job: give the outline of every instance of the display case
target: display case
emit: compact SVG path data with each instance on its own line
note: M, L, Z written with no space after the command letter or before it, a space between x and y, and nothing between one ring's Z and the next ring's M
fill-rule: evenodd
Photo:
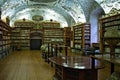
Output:
M110 53L110 44L114 44L112 43L116 42L114 39L109 45L106 39L105 34L108 30L111 30L112 32L113 29L118 31L119 33L120 29L120 14L116 14L114 15L113 15L105 17L100 18L99 21L100 27L99 25L100 29L100 49L101 53ZM117 45L116 43L116 46L112 46L115 48L115 53L120 53L120 44L119 41ZM116 36L114 33L110 32L109 34L112 36L110 37L115 36ZM116 37L117 38L119 38L119 37L120 36ZM119 39L118 40L116 39L118 42ZM111 40L110 38L109 40Z

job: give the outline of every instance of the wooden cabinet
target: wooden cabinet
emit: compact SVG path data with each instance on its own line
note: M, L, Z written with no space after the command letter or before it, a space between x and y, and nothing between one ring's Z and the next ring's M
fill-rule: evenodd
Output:
M4 22L0 20L0 55L5 56L6 55L10 52L11 48L11 42L10 38L11 34L11 30L10 26L5 23Z
M117 15L108 16L110 17L101 18L99 19L100 27L100 51L103 53L110 53L110 47L108 43L106 42L105 37L105 33L107 30L111 30L115 29L119 31L120 31L120 14L115 14ZM115 45L115 53L120 53L120 43L118 44L117 45L116 47ZM110 32L111 36L115 36L114 35L111 31L111 34ZM111 43L112 44L114 41Z
M74 40L73 38L74 46L74 47L79 49L84 48L90 47L91 46L90 39L91 41L90 36L91 32L90 28L91 30L90 25L91 24L85 23L81 24L75 25L73 27L74 31L73 29L74 32L73 33L74 38L73 36Z

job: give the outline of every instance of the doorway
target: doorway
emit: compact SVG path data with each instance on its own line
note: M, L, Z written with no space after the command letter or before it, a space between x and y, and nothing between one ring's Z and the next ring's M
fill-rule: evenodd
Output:
M42 34L39 32L34 32L30 34L30 50L40 50L40 48L42 44Z
M30 49L33 50L40 50L40 48L42 44L42 40L40 39L30 39Z

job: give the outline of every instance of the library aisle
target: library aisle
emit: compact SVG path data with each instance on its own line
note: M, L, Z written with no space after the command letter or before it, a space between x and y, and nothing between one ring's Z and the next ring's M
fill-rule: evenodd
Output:
M0 61L0 80L52 80L52 78L54 74L54 68L51 67L50 64L47 63L43 60L45 59L42 59L40 52L41 51L32 50L34 51L16 51L11 54L5 58Z

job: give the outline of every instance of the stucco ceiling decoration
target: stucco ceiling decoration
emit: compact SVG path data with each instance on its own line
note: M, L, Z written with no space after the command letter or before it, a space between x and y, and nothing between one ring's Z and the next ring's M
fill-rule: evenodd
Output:
M43 20L43 16L38 15L34 15L33 17L32 15L32 20L37 21L42 21Z
M85 21L85 16L82 8L78 0L61 0L58 5L59 6L63 9L65 10L63 11L66 11L68 13L72 16L76 23L79 22L85 22L86 20ZM82 2L81 1L81 3L82 3Z
M49 21L50 19L54 19L53 20L61 23L61 26L65 26L66 25L67 27L68 23L67 25L67 20L64 18L66 17L64 17L59 13L57 12L59 11L55 11L50 8L46 7L39 7L41 8L37 7L36 8L31 6L31 7L24 9L15 14L15 15L12 20L13 20L14 23L14 20L21 19L25 18L31 20L32 18L32 16L36 15L43 16L43 21ZM69 18L71 17L69 16L68 16ZM65 14L67 15L66 12Z
M104 10L107 15L112 9L120 10L120 0L94 0L99 3Z
M111 11L102 17L106 17L118 14L120 13L120 8L119 10L115 8L113 8L110 10Z
M79 22L84 22L89 20L89 17L91 13L91 11L100 5L101 5L105 12L106 13L111 12L109 11L113 8L118 8L116 9L120 8L116 6L120 6L120 1L118 0L0 0L0 4L2 11L2 18L7 17L5 16L9 16L11 21L11 23L20 18L20 17L24 18L22 17L28 17L28 19L33 19L30 17L38 14L39 14L43 16L44 18L44 15L48 15L48 20L51 17L55 18L54 19L59 21L60 18L62 20L60 21L64 24L68 23L67 24L69 25ZM46 12L48 11L46 10L50 10L51 11L50 14ZM44 8L44 12L39 9ZM95 5L98 3L99 5ZM45 8L43 7L47 7ZM56 14L57 12L57 16ZM68 25L64 25L66 26Z

